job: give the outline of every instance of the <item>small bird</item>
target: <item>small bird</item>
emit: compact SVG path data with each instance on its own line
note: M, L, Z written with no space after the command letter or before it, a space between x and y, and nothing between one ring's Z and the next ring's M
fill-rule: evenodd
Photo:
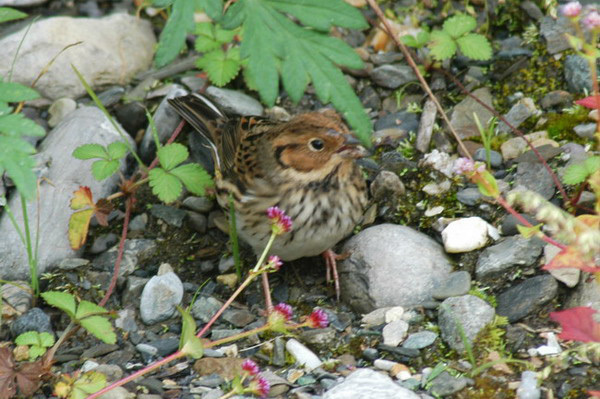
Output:
M326 262L328 283L333 275L338 301L340 292L336 263L341 257L330 249L350 233L361 219L367 203L367 187L359 166L353 161L368 154L343 122L338 114L331 110L301 114L286 122L273 121L263 117L227 115L205 96L196 93L168 100L172 107L189 123L209 140L213 155L217 200L222 208L229 208L229 196L233 195L238 235L251 246L257 255L263 251L271 234L271 228L265 217L267 208L278 207L293 220L292 230L276 239L270 252L285 261L322 254Z

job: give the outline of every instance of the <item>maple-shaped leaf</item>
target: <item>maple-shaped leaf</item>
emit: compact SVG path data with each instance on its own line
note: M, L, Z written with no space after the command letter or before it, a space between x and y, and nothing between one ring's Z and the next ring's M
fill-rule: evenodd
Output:
M596 322L593 317L596 312L597 311L589 307L576 307L562 311L550 313L550 318L561 325L563 331L559 335L558 337L564 340L571 340L583 342L600 342L600 323Z
M594 109L600 107L600 96L589 96L582 99L575 101L575 103L582 106L590 109Z
M4 347L0 349L0 399L9 399L16 395L17 387L21 396L30 397L38 389L43 371L42 365L40 361L27 363L17 366L14 361L13 355L9 348Z
M595 273L600 271L600 267L596 267L592 261L588 261L574 246L568 246L556 255L549 263L542 267L543 270L550 270L564 268L576 268L586 272Z
M69 226L68 233L70 245L74 249L78 249L82 247L86 240L90 221L94 214L99 224L105 226L107 225L107 218L112 208L109 202L101 198L95 205L90 188L86 186L80 186L79 190L75 191L70 203L71 209L76 210L71 216L69 220Z
M6 347L2 347L0 350L0 399L9 399L16 395L16 386L14 374L14 362L12 353L10 349Z

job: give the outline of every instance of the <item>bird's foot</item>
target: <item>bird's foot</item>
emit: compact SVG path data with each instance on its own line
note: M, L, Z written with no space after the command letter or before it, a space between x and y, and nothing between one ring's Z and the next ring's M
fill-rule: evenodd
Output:
M326 279L327 283L330 283L333 275L333 279L336 293L336 298L339 303L340 297L340 291L339 276L337 270L337 261L346 259L351 253L336 254L333 250L329 249L322 253L324 259L326 264Z

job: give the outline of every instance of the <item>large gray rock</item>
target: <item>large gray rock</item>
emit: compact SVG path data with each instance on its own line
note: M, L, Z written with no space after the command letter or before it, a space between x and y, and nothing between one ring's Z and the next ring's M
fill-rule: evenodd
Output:
M388 376L370 369L363 368L355 371L351 374L341 383L335 386L323 395L323 399L373 399L377 398L394 399L419 399L420 396L408 389L398 385Z
M77 257L80 252L72 250L69 244L67 232L69 219L72 213L69 203L73 193L81 186L88 186L93 194L95 200L105 197L114 192L119 180L118 174L100 182L93 178L91 172L91 161L83 161L75 159L71 155L75 148L84 144L95 143L106 145L121 139L118 134L101 111L94 107L83 107L69 114L56 128L52 130L41 144L37 157L39 168L45 168L43 175L46 179L41 181L39 191L39 238L38 273L44 272L57 265L59 261L69 257ZM5 212L0 221L0 278L11 280L28 278L29 270L25 249ZM12 195L9 204L22 230L23 229L21 201L18 195ZM28 204L28 214L33 230L38 216L38 204L31 200ZM125 168L125 161L121 162L121 173Z
M382 224L365 229L346 243L343 251L352 254L339 267L342 299L353 307L357 312L367 313L377 308L392 306L401 306L406 307L417 306L431 300L431 294L435 286L448 277L451 267L440 245L429 237L408 227L390 224Z
M66 47L80 41L81 43L66 50L57 57L37 83L36 88L43 96L54 100L63 97L75 98L84 94L85 90L70 65L74 65L92 87L114 84L126 84L136 74L149 68L152 60L156 39L149 21L125 14L115 14L100 19L90 18L57 17L41 20L33 24L25 36L25 28L0 40L0 60L12 60L21 45L13 70L12 80L29 86L43 69ZM11 66L11 62L1 62L0 67L0 75L6 76Z
M529 266L533 264L541 254L543 246L543 241L535 238L529 239L518 236L510 236L499 242L499 243L487 248L481 253L476 266L476 275L478 279L489 278L495 277L516 266Z

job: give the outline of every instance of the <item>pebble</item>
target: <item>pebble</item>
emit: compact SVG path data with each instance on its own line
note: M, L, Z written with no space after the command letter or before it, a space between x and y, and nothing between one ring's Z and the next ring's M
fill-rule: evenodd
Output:
M477 187L468 187L457 192L456 195L457 200L462 203L469 206L474 206L482 200L483 196Z
M538 386L538 382L537 373L533 371L524 371L521 375L521 382L519 386L516 391L518 399L539 399L541 396L541 392Z
M523 138L519 137L514 137L504 142L501 146L501 152L504 160L510 160L516 158L523 153L529 148L526 142ZM547 131L540 131L524 135L525 138L531 142L541 138L548 138L548 134Z
M575 29L568 17L560 16L556 19L551 16L546 16L541 19L540 28L540 33L546 41L546 49L551 54L556 54L571 48L565 33L576 35Z
M56 127L60 121L64 119L68 114L74 111L77 107L77 103L73 99L69 98L61 98L54 101L48 110L50 117L48 121L48 126L52 128Z
M382 332L383 336L383 344L391 346L397 346L403 341L406 336L409 327L407 322L403 320L396 320L389 323L384 327Z
M553 299L557 294L558 284L554 278L550 275L546 274L530 278L503 292L497 296L497 306L496 310L499 315L504 316L512 323L522 319Z
M573 95L567 91L561 90L555 90L548 93L544 96L540 102L541 108L548 109L556 106L569 105L573 100Z
M508 214L502 218L500 229L503 235L508 236L517 235L515 234L520 234L517 227L518 225L522 225L514 215ZM531 224L535 226L539 223L536 219L529 215L525 214L519 214L526 220Z
M138 330L137 324L135 320L136 313L134 309L128 309L130 308L126 309L118 310L117 317L115 320L115 327L119 328L126 332L134 332Z
M251 312L246 309L239 309L229 308L223 313L222 318L236 327L244 327L254 321L256 318Z
M164 221L168 224L174 227L181 228L183 225L183 221L186 216L186 211L173 207L165 205L159 204L154 204L151 208L151 214L156 217Z
M197 319L203 322L203 323L207 323L218 310L222 307L223 303L218 300L214 297L201 295L197 299L193 304L191 310L191 314Z
M210 85L205 92L220 106L222 110L229 113L247 116L254 115L258 116L263 115L264 110L260 102L254 98L242 92L228 89L218 88Z
M473 137L481 137L478 128L474 120L473 114L475 113L482 124L484 124L493 117L492 113L469 96L467 96L459 103L453 109L450 122L453 127L461 139ZM493 109L493 98L489 89L485 87L473 91L472 94Z
M576 286L579 282L581 274L581 270L577 268L561 268L557 269L553 269L547 270L554 278L563 283L568 287L572 288ZM548 264L562 249L550 244L546 244L543 249L544 257L544 264Z
M469 292L471 285L471 275L466 271L457 271L451 273L448 278L435 287L432 293L432 298L442 300L450 297L463 295Z
M214 201L206 197L202 197L188 196L182 201L182 205L187 208L193 211L201 213L208 213L213 209L214 205Z
M362 368L355 371L347 377L344 381L325 392L322 399L345 399L374 398L397 399L420 399L420 396L408 389L398 385L388 376L370 369Z
M590 73L589 64L587 60L579 55L572 54L567 56L564 62L564 74L570 93L591 92L593 91Z
M128 227L129 231L144 231L148 222L148 216L145 212L141 214L137 215L131 219L131 221Z
M415 113L404 111L393 112L380 118L375 122L374 127L375 132L373 137L377 137L377 132L390 129L395 129L395 136L406 134L409 132L416 132L419 125L418 119Z
M481 254L478 259L476 267L476 275L478 279L492 278L497 276L516 266L532 266L541 254L544 243L540 240L535 238L529 239L519 236L509 236L498 243L485 249Z
M162 264L159 269L158 274L150 279L143 289L140 301L140 315L144 324L151 325L166 320L174 315L176 311L176 307L181 303L184 291L182 282L179 278L172 270L171 266L167 264Z
M573 129L578 136L580 137L589 139L593 139L596 131L596 127L598 125L595 123L588 123L584 124L581 124L574 127Z
M399 306L398 306L388 309L385 313L385 323L390 323L394 321L403 319L404 312L404 308Z
M507 121L513 128L517 128L531 116L540 115L541 111L536 108L534 101L530 98L526 97L519 100L516 104L512 106L508 113L503 116ZM506 133L511 131L511 129L508 125L501 121L498 125L497 130L500 132Z
M396 89L401 86L401 85L418 80L412 68L408 65L387 64L374 68L371 74L371 78L376 85L391 89Z
M322 366L322 361L312 351L295 339L292 338L287 341L285 346L288 352L295 358L297 363L305 367L309 371L311 371L318 367Z
M379 308L372 311L362 316L361 321L365 327L372 327L381 325L386 322L385 316L388 310L393 307L382 307L384 308Z
M66 258L68 259L64 259L58 264L58 268L62 270L66 270L67 271L76 269L90 264L90 261L88 259L78 258Z
M489 237L489 224L484 220L479 217L470 217L456 220L450 223L441 233L446 252L451 253L456 253L469 252L483 247L488 243Z
M108 233L100 235L93 240L93 243L89 251L92 254L97 254L101 253L105 251L110 247L117 243L119 239L117 235L113 233Z
M546 169L543 164L535 162L520 162L517 166L517 171L514 177L514 187L522 186L541 195L544 199L551 199L555 192L554 184L550 174Z
M412 349L422 349L434 343L438 336L438 334L434 332L430 331L421 331L416 333L410 334L403 343L402 346L403 348Z
M302 340L304 342L310 345L323 348L324 347L328 348L332 346L336 340L336 330L330 327L319 329L311 329L301 332L299 336Z
M490 163L493 168L498 168L502 166L502 155L498 152L490 149ZM485 148L478 148L473 155L475 161L487 162L487 154Z
M439 308L438 321L442 338L448 343L450 347L462 353L465 349L458 324L460 325L468 342L472 343L480 331L489 323L493 321L495 313L494 308L482 299L472 295L465 295L463 296L449 298L443 301Z
M442 396L448 396L460 391L466 387L468 380L464 377L455 377L446 371L443 371L432 381L431 392L437 395Z
M201 234L205 234L208 228L208 218L203 214L191 211L187 211L186 214L187 214L188 222L191 228L196 232Z
M13 338L15 338L21 334L28 331L47 332L54 335L50 318L42 309L36 307L29 310L17 318L10 324L10 328Z
M382 170L377 175L373 182L371 183L370 190L374 200L377 202L387 200L393 203L397 203L401 196L405 194L405 189L404 185L397 174L386 170Z
M4 304L1 309L0 313L1 317L9 317L23 314L29 310L33 303L33 295L31 291L22 289L17 285L25 286L29 283L22 281L14 281L13 284L0 284L0 302Z
M158 247L156 241L151 239L125 239L123 255L119 272L120 277L128 276L135 270L138 264L150 259L155 253ZM118 255L118 245L112 246L112 248L95 258L92 263L92 268L99 270L112 272Z

